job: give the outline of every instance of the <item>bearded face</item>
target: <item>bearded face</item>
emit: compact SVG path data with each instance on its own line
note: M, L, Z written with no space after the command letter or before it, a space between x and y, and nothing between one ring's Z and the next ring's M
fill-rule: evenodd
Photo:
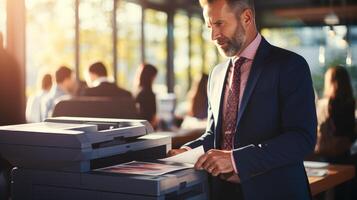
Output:
M221 54L226 55L224 56L231 57L237 55L241 50L243 46L245 39L246 34L241 24L239 22L238 25L234 32L231 36L226 36L222 34L221 36L217 38L215 43Z
M238 54L242 50L247 38L246 37L246 31L243 25L242 11L237 8L233 9L228 5L226 1L222 0L223 1L215 1L203 7L203 14L207 27L211 32L211 39L212 39L222 55L224 55L228 57L232 57Z

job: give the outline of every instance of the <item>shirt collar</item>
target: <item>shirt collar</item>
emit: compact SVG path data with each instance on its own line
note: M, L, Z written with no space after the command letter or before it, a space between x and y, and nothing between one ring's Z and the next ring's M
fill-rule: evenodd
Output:
M95 87L99 86L101 83L106 82L110 82L110 80L106 77L99 77L99 78L94 81L93 80L93 85L91 86Z
M253 60L254 58L260 43L262 39L262 36L258 33L254 40L243 50L241 54L232 58L233 63L238 59L241 57L244 57L250 60Z
M63 95L67 93L63 90L61 88L58 84L55 84L51 89L49 93L53 95L54 96L59 95Z

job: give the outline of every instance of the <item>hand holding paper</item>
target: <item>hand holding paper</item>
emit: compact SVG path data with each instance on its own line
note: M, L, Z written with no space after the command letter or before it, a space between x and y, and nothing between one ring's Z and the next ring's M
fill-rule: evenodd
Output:
M196 148L188 151L186 151L180 154L170 157L164 159L160 159L161 161L165 161L181 163L189 164L193 166L197 161L199 157L203 155L204 153L204 151L203 146L200 146Z
M231 151L220 150L214 149L209 150L209 151L199 158L195 165L196 170L197 169L203 169L210 173L214 176L218 176L220 174L233 172L234 170L233 164L231 158Z

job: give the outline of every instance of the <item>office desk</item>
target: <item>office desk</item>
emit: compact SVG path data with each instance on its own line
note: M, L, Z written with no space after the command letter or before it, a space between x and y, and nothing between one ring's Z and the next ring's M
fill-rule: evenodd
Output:
M328 173L326 176L322 177L308 177L312 194L313 196L322 192L329 190L342 183L352 179L355 175L355 170L353 165L329 165L328 168Z

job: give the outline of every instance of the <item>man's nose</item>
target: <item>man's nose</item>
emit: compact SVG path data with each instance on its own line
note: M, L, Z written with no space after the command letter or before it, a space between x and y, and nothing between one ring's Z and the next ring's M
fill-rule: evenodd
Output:
M218 32L220 31L214 28L212 28L211 31L211 40L214 41L218 39L216 38L219 38L221 34L222 33Z

